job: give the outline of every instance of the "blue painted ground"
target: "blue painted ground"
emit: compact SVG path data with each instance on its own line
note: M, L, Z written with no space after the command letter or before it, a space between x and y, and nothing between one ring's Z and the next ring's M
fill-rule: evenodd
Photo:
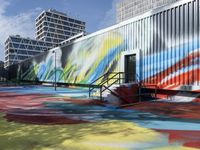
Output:
M112 107L92 106L84 106L68 103L53 103L49 102L51 103L45 103L46 107L54 109L63 111L63 113L67 116L73 117L77 119L93 121L110 120L119 120L130 121L138 124L143 127L147 128L156 129L177 130L187 130L189 131L200 130L200 121L193 120L189 119L182 119L174 118L164 115L158 115L147 112L138 111L136 110L132 110L120 109Z
M95 105L86 106L64 102L45 102L45 108L50 109L57 110L62 112L64 116L76 119L86 120L90 121L109 120L123 120L133 122L138 124L143 127L148 128L156 129L175 130L181 130L192 131L196 130L200 131L200 121L196 120L188 119L183 119L175 118L164 115L160 115L147 112L138 111L134 110L118 109L114 107L94 106ZM58 95L63 97L68 96L66 97L79 98L88 98L88 88L57 88L56 92L53 87L35 86L21 86L19 87L1 87L0 92L11 92L25 94L47 94ZM30 111L39 111L34 109Z
M80 98L88 98L88 88L69 88L57 87L55 92L55 88L54 87L44 86L21 86L17 87L0 87L0 92L14 92L22 94L49 94L65 96Z

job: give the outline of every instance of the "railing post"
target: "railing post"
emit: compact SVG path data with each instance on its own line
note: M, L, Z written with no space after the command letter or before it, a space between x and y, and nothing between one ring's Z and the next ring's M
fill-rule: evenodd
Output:
M107 83L108 86L108 72L106 75Z
M102 85L100 88L100 98L102 102Z
M121 80L120 82L121 78L121 73L119 71L119 85L121 84Z
M90 91L90 84L89 87L89 98L91 96Z
M141 83L139 81L139 102L141 102Z

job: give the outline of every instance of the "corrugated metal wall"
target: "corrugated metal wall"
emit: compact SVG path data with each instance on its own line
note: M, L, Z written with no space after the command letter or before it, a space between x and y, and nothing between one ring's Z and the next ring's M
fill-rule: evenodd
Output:
M199 37L199 23L200 5L198 0L195 0L190 2L182 4L173 8L169 9L153 15L128 24L121 27L122 33L124 36L126 42L125 51L127 50L140 49L142 52L141 65L142 70L140 76L140 77L145 83L156 84L160 84L191 85L200 85L200 70L199 47L200 42Z
M200 4L198 0L190 1L188 0L173 4L175 6L167 6L162 8L154 13L142 16L133 19L112 27L97 32L77 40L70 45L58 48L57 52L61 57L56 59L58 60L60 65L56 71L53 66L54 56L50 51L42 57L42 59L36 57L29 61L22 64L22 78L26 80L32 80L36 78L42 81L50 81L54 78L55 70L58 78L57 82L85 84L90 83L100 76L108 71L122 71L120 59L123 52L133 50L141 52L140 57L137 63L137 78L147 84L159 84L172 89L176 88L177 86L190 85L200 86L200 35L199 29L200 11Z

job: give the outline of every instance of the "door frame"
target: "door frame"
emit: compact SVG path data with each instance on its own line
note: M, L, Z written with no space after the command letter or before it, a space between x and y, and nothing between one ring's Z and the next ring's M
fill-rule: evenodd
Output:
M124 64L125 72L124 70L125 79L125 83L129 83L136 82L137 81L136 72L137 61L136 60L136 54L132 54L130 55L125 55L125 61L124 59L125 63L124 61L125 66ZM130 57L134 57L135 59L133 67L135 68L133 68L129 67L132 66L129 61ZM130 72L131 69L133 72ZM130 73L132 74L129 74Z
M140 70L141 65L140 60L141 50L139 49L135 49L133 50L125 51L121 53L120 64L120 71L125 73L125 57L128 55L136 55L136 80L140 80L141 77L139 76L141 75L140 72L141 68Z

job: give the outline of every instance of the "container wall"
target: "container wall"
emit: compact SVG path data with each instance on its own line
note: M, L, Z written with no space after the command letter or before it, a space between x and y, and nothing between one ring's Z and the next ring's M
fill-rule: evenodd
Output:
M161 85L168 88L179 88L186 85L189 86L200 86L200 77L199 70L200 72L199 59L200 54L199 43L199 1L193 1L186 4L181 5L165 11L161 12L150 17L150 37L144 41L144 47L139 47L143 52L143 58L140 60L143 61L144 66L141 66L143 71L142 78L143 81L148 84L156 84ZM148 35L148 28L141 31L145 31ZM148 18L144 19L148 22ZM149 45L146 48L145 45Z
M32 59L21 64L21 70L23 70L21 75L23 80L35 80L51 82L55 80L55 54L56 56L56 81L59 82L71 83L80 84L89 84L100 76L104 74L109 71L114 72L119 72L118 62L119 63L120 54L124 49L128 49L128 45L125 42L120 32L121 29L115 29L115 30L84 40L77 42L72 45L61 48L56 48L41 56L36 57ZM53 53L54 50L57 53Z
M200 35L199 33L200 5L198 0L194 1L183 3L178 6L172 7L155 14L150 15L139 20L130 22L124 25L119 25L108 31L91 37L85 38L70 45L60 48L56 48L56 71L55 68L55 54L51 51L41 56L38 56L21 64L21 75L24 80L35 80L52 82L55 78L55 70L56 72L56 81L60 82L82 84L86 84L90 83L108 71L121 71L120 63L120 57L124 51L135 51L140 50L141 53L140 58L137 63L137 76L139 80L146 84L158 84L161 88L176 89L184 88L184 86L193 86L200 87Z

